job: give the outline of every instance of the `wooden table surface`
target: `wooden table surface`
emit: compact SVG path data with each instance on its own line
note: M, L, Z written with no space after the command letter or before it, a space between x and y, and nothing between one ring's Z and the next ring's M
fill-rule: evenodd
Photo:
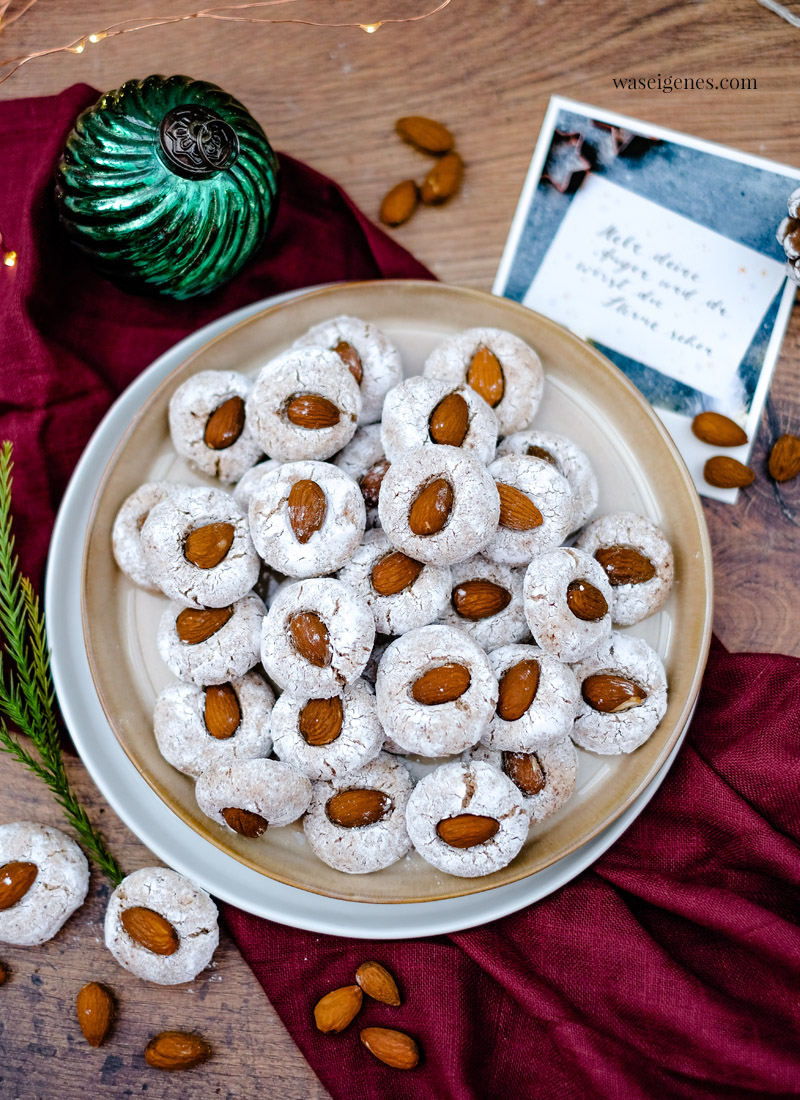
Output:
M799 32L752 0L630 0L622 4L606 0L453 0L445 10L425 21L382 26L377 33L296 25L247 26L199 20L150 30L32 62L0 88L0 98L50 94L81 80L105 90L153 72L181 72L216 82L241 99L262 123L274 146L338 180L369 215L376 217L381 197L393 182L424 173L425 159L394 137L394 121L402 115L423 114L442 120L453 130L466 164L465 184L457 198L442 208L421 210L393 235L446 282L490 290L549 95L561 94L778 160L800 166L797 124ZM225 933L213 967L188 986L165 988L148 985L119 969L101 944L105 885L93 872L89 903L44 948L0 948L11 977L0 991L0 1095L25 1100L78 1100L89 1089L99 1098L148 1094L164 1098L281 1096L283 1100L316 1100L327 1095L290 1039L235 947ZM752 459L758 476L735 507L704 502L714 553L716 604L715 629L728 648L800 652L791 584L800 578L798 551L799 478L779 491L765 476L764 463L771 441L784 431L800 432L800 312L795 308ZM102 28L120 18L122 6L105 0L40 0L30 12L0 35L0 56L38 50ZM203 1068L171 1076L147 1068L141 1054L148 1036L167 1026L197 1029L215 1046L215 1057ZM385 17L421 14L436 3L300 0L265 12L287 17L369 23ZM58 810L40 783L4 757L0 758L1 820L29 819L60 825ZM82 983L94 979L106 982L116 992L120 1016L113 1039L97 1051L86 1046L74 1018L74 998ZM69 775L123 866L134 868L153 860L102 800L79 762L72 760ZM756 91L628 92L615 89L612 77L657 75L755 78ZM190 11L191 2L128 0L123 13L141 17Z

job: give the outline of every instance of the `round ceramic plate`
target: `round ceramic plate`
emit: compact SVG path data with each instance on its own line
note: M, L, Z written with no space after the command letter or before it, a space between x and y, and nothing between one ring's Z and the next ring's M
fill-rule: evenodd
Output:
M565 858L603 830L634 802L659 772L686 725L698 691L710 637L711 603L710 551L699 500L676 449L653 412L635 388L602 356L560 327L514 303L479 292L429 283L383 282L329 287L257 313L216 337L187 358L141 405L113 454L97 492L85 542L82 573L82 619L89 662L98 696L115 735L137 770L168 807L203 838L258 873L301 889L351 901L416 903L471 894L514 882ZM665 530L676 552L676 583L664 611L634 629L663 656L670 685L669 709L652 739L630 756L605 758L581 752L577 791L560 813L533 829L520 855L507 869L480 879L461 879L441 874L413 853L391 868L366 876L350 876L334 871L312 855L299 824L272 831L254 842L234 835L205 818L195 804L192 781L173 770L160 756L151 731L154 698L171 677L155 651L156 628L165 600L136 589L116 570L109 536L116 511L126 496L145 480L203 481L178 459L170 444L166 412L170 396L181 382L198 370L233 368L252 374L311 325L340 313L354 314L377 323L399 345L408 373L417 373L429 351L447 335L478 324L509 328L538 349L547 377L546 394L536 420L537 426L569 435L587 451L599 476L601 512L627 508L648 516Z

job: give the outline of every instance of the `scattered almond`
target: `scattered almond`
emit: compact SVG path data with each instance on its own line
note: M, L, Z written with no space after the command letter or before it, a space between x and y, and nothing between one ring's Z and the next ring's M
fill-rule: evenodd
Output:
M452 702L467 691L471 682L471 676L468 669L460 664L454 663L434 667L414 681L411 690L412 697L421 704L430 706Z
M234 396L222 403L208 418L204 433L204 439L206 446L213 450L222 450L231 446L239 437L244 429L245 421L245 401L239 396Z
M652 579L656 574L655 566L645 555L631 547L615 545L610 547L602 547L595 552L594 557L604 569L610 584L614 587L623 585L644 583Z
M225 558L232 544L235 533L235 525L225 522L204 525L195 529L189 533L184 542L184 555L189 562L204 570L214 568Z
M730 418L717 412L705 411L696 415L692 421L691 428L694 435L703 442L715 447L733 447L747 444L748 438L742 427Z
M179 639L189 645L199 644L212 636L224 626L233 614L233 607L229 606L221 608L197 609L185 608L178 615L176 619L176 629Z
M286 415L292 424L310 430L317 430L332 427L339 422L341 415L340 411L336 405L324 396L317 394L300 394L291 399L286 406Z
M328 698L310 699L299 711L298 726L300 734L308 744L317 747L332 743L340 735L343 723L343 705L339 695Z
M515 784L523 794L530 797L540 793L545 787L545 775L536 753L530 753L502 752L502 770Z
M338 1033L344 1030L352 1021L358 1013L362 1004L363 996L362 990L359 985L350 985L333 990L321 998L317 1003L314 1009L314 1016L316 1025L319 1031L326 1033Z
M414 1068L418 1064L420 1056L419 1048L415 1040L405 1033L397 1030L377 1027L364 1028L360 1033L361 1041L368 1051L385 1064L393 1068L406 1070Z
M498 832L500 825L498 821L491 817L466 813L442 820L437 824L436 831L440 838L451 847L462 849L467 849L486 842Z
M551 453L544 448L534 445L532 445L527 448L526 455L537 458L544 461L557 468L558 468L558 461Z
M467 433L469 422L469 409L466 401L462 395L456 392L449 393L436 405L429 419L429 431L430 437L434 443L456 447L461 446Z
M343 828L357 828L374 824L383 819L393 807L392 799L381 790L359 788L341 791L331 797L326 804L326 813L332 823Z
M385 555L376 562L371 573L371 582L373 587L378 594L384 596L391 596L403 591L416 581L424 567L423 563L418 562L400 551L394 551Z
M504 672L499 681L499 692L496 712L503 721L516 721L526 713L537 693L540 675L540 667L538 661L534 659L520 660Z
M704 467L704 479L710 485L724 489L745 487L753 482L755 475L753 470L732 457L725 455L718 455L708 459Z
M492 408L496 407L502 399L504 392L504 378L501 365L497 357L486 346L480 346L471 361L467 374L467 382Z
M395 125L396 132L403 140L413 145L422 151L436 155L449 152L454 147L454 138L451 132L439 122L422 116L409 116L398 119Z
M382 200L379 211L379 218L385 224L392 227L398 226L406 222L414 212L419 202L419 189L415 181L407 178L390 189Z
M449 518L453 503L453 489L444 478L436 478L421 489L413 501L409 513L409 526L414 535L427 536L438 533L446 524Z
M363 991L371 998L385 1004L397 1007L402 1003L396 981L388 970L378 962L368 961L360 965L356 973L356 981Z
M382 459L371 467L360 480L359 484L366 506L374 508L378 506L380 489L384 477L389 468L390 464L388 460Z
M332 652L330 644L330 636L326 625L315 612L300 612L292 617L289 622L289 630L296 649L311 664L317 667L325 667L329 665L332 657Z
M149 1066L168 1071L189 1069L207 1060L211 1055L212 1051L210 1046L201 1036L191 1033L176 1031L164 1031L152 1038L148 1043L145 1050L145 1060Z
M4 911L10 908L21 900L32 886L38 874L38 866L32 862L11 861L0 867L0 911Z
M543 517L541 512L528 495L516 487L500 482L496 482L497 487L500 498L500 526L516 531L527 531L542 525Z
M127 933L133 940L153 953L162 956L173 955L180 945L179 935L173 925L159 913L146 907L136 906L123 910L120 915L121 924Z
M298 542L305 545L315 532L321 528L327 512L327 498L322 488L312 479L300 479L293 484L287 499L287 506L291 528Z
M360 357L355 347L347 341L340 341L332 350L338 354L356 381L360 386L363 376L363 368Z
M258 838L268 829L268 821L260 814L240 808L230 807L221 809L221 814L229 827L238 834L250 838Z
M109 991L102 985L96 982L92 982L83 986L77 995L76 1008L78 1021L82 1032L88 1043L94 1047L100 1046L108 1035L114 1014L114 1001Z
M242 714L238 698L231 682L226 684L207 686L205 690L204 720L208 733L217 740L225 740L232 736L240 726Z
M422 202L427 205L437 205L446 201L456 193L460 186L462 180L464 167L462 157L456 152L450 152L437 161L430 169L426 175L420 188L420 197Z
M574 616L582 621L597 621L603 618L608 612L608 605L606 599L598 589L585 580L577 580L570 583L567 588L566 599L567 605Z
M452 606L461 617L471 621L477 621L497 614L506 608L511 601L511 593L503 586L486 579L476 579L463 582L452 589L451 598Z
M777 482L785 482L794 478L800 473L800 437L787 433L780 436L771 450L768 465L769 474Z
M647 692L636 682L619 675L608 673L603 673L587 677L583 682L581 690L583 698L592 708L603 713L619 713L641 705L647 697Z

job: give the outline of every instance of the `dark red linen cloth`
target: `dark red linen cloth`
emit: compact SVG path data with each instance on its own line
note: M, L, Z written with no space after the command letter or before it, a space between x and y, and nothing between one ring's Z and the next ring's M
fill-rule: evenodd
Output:
M292 930L224 907L230 929L293 1037L336 1100L401 1097L407 1100L530 1100L783 1097L800 1095L800 935L797 887L800 880L800 660L772 655L734 655L715 644L688 739L661 790L629 830L596 865L550 898L489 926L453 935L390 943L348 940ZM95 275L58 232L51 196L53 167L73 119L97 94L79 85L56 97L0 104L0 130L5 163L0 178L0 227L20 260L16 270L0 268L0 437L14 441L16 530L23 566L39 584L56 507L72 470L95 425L117 394L152 360L186 334L239 306L284 289L334 280L428 276L425 269L359 213L337 185L285 156L279 221L259 257L234 283L208 298L182 303L133 297ZM339 1036L323 1036L314 1030L311 1008L322 992L353 981L354 968L368 957L384 962L398 975L405 1001L398 1010L367 1002L355 1024ZM419 1068L404 1073L383 1067L360 1046L357 1031L368 1024L404 1028L419 1040L425 1055Z

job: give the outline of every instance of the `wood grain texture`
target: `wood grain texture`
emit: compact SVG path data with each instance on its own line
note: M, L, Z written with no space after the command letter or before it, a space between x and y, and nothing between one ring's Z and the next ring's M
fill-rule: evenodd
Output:
M523 1L454 0L446 10L426 22L383 27L371 37L356 29L321 29L292 25L253 27L196 21L102 42L79 56L63 54L33 62L0 88L0 99L55 93L80 80L106 91L126 79L179 72L217 82L242 100L262 123L274 146L337 180L372 218L389 186L409 176L422 179L430 160L396 138L393 122L403 115L425 114L447 123L467 164L464 185L456 198L441 208L423 208L392 234L447 283L490 289L550 94L563 94L788 163L798 164L796 103L800 34L753 0L629 0ZM94 874L90 902L42 949L0 947L12 977L0 990L0 1096L50 1100L57 1075L59 1097L157 1095L161 1098L244 1097L322 1098L326 1095L285 1032L252 975L225 934L213 968L187 987L151 987L120 970L102 946L103 881ZM800 639L786 584L799 578L800 479L777 488L765 475L769 445L782 431L800 431L800 311L795 309L755 448L756 480L734 507L706 501L716 577L715 631L732 648L800 653ZM0 56L28 52L105 27L120 18L120 5L109 0L40 0L28 15L0 35ZM196 1028L214 1045L216 1055L206 1066L172 1077L147 1068L141 1053L150 1034L167 1027ZM74 1017L74 997L84 981L105 980L117 995L121 1011L112 1039L97 1051L87 1047ZM365 22L428 10L424 0L337 0L336 6L300 0L278 12L283 16ZM1 758L2 820L34 819L60 825L57 810L43 786ZM756 77L757 91L627 92L614 89L612 77L657 75ZM77 761L69 773L121 862L131 869L152 858L108 809ZM125 16L186 12L193 0L128 0Z

